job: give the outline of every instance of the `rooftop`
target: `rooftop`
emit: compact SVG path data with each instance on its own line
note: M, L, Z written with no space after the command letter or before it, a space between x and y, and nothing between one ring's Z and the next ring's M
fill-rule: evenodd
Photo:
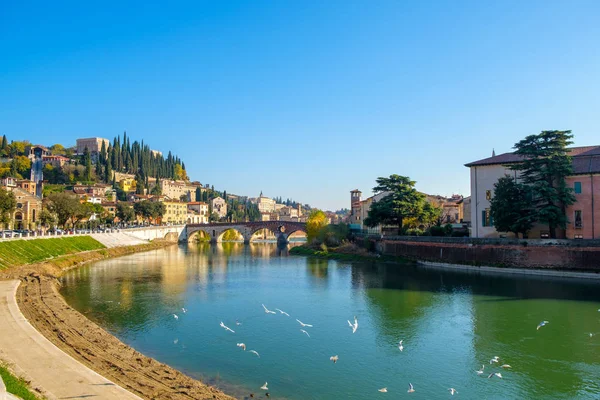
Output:
M600 173L600 145L595 146L572 147L568 149L568 155L572 157L572 161L574 174ZM523 157L512 153L505 153L480 160L478 160L464 165L467 167L494 165L504 165L517 163L522 161Z

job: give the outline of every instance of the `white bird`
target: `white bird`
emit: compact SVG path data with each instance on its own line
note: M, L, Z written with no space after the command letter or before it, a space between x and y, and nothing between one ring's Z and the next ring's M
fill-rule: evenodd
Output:
M549 321L542 321L542 323L541 321L539 325L538 323L537 330L538 330L542 327L549 323Z
M478 375L480 375L484 373L484 371L485 365L482 365L482 368L480 370L476 371Z
M250 350L249 352L254 354L258 356L260 359L260 356L258 352L254 350Z
M413 383L409 383L409 388L407 392L410 393L416 392L415 391L415 390L412 384Z
M334 355L336 356L331 356L330 359L332 361L335 363L337 362L339 358L338 355Z
M289 316L289 314L280 309L276 308L276 311L278 311L282 314L287 316L288 318Z
M187 309L185 308L183 308L181 309L183 313L187 313Z
M349 325L352 329L352 332L355 333L358 327L358 322L356 316L354 318L354 324L352 324L349 320L347 321Z
M388 392L387 387L383 387L385 388L378 389L379 392L386 393Z
M221 327L233 333L235 333L235 331L228 327L221 321L220 324Z
M403 340L400 340L399 345L398 347L400 351L403 351L404 347L403 344Z
M259 389L265 390L269 390L267 386L268 384L266 381L265 384Z
M494 363L498 363L499 362L499 358L500 357L496 356L494 357L490 360L490 364Z
M270 310L269 311L263 303L262 306L264 309L266 314L267 313L272 314L276 314L276 312Z
M236 325L238 326L243 324L237 320L236 319Z
M310 338L310 337L309 333L305 330L301 329L300 331L304 333Z
M175 344L178 344L178 339L176 339L172 342Z
M173 314L174 319L177 320L180 318L175 314Z
M303 323L303 322L297 319L295 320L303 327L313 327L313 325Z
M511 366L507 364L504 364L500 367L505 369L512 368Z
M589 333L589 336L590 338L593 337L593 333Z
M449 390L451 395L454 395L455 393L459 393L455 390L457 389L451 388L447 389Z
M236 345L237 347L241 347L245 352L246 349L246 345L243 343L237 343Z
M498 377L498 378L502 379L502 377L501 373L492 373L488 375L488 379L493 377L494 376Z

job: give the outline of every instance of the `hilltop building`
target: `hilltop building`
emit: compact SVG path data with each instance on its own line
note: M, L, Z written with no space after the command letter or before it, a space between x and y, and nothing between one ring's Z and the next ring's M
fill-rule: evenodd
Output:
M211 204L212 208L212 212L216 213L221 219L227 215L227 203L224 199L220 197L217 197L213 199L212 200Z
M566 230L562 231L557 230L557 236L570 239L600 239L600 146L589 146L587 147L576 147L568 149L568 155L572 157L573 174L566 179L566 185L572 189L577 202L565 208L568 221ZM509 236L513 234L497 232L493 224L490 213L490 202L494 195L494 184L502 177L507 175L519 180L519 172L508 168L522 160L520 156L513 153L505 153L496 156L493 152L492 156L466 164L470 168L471 182L471 200L470 204L471 236L479 238ZM529 238L545 238L549 236L548 226L539 224L533 227L529 234Z
M110 143L108 139L97 137L93 137L91 138L81 138L76 140L76 154L83 156L86 146L93 160L97 160L97 157L101 150L103 142L107 150Z

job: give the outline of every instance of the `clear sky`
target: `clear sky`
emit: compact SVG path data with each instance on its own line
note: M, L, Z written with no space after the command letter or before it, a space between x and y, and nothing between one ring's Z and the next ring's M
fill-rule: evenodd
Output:
M73 145L78 137L100 136L110 138L125 131L134 139L143 139L157 150L171 150L184 160L191 178L237 194L289 197L325 209L349 207L349 190L359 187L368 196L376 178L396 173L416 179L418 190L433 194L469 193L469 173L465 163L509 150L521 137L547 129L573 129L577 145L599 144L600 92L600 1L553 1L289 1L131 2L0 2L0 133L13 140Z

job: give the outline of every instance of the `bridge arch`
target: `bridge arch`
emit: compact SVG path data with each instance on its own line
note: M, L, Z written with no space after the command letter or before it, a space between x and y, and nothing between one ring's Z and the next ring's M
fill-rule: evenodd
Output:
M208 231L203 229L200 229L196 230L192 231L194 232L188 234L188 240L187 238L188 243L193 243L210 242L212 238Z
M242 232L234 227L229 227L228 229L224 229L222 232L215 236L213 236L216 240L216 242L237 242L244 241L244 236Z
M178 232L170 231L172 232L167 232L164 237L165 240L169 241L173 241L177 242L179 239L179 234Z

